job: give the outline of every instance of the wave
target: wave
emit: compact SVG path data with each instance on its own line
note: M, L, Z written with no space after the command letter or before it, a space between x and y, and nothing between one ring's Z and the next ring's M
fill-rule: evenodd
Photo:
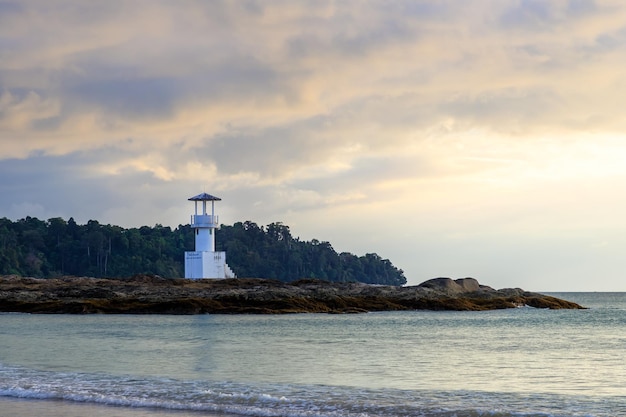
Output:
M466 391L440 392L388 389L364 389L349 387L311 385L245 384L221 381L193 380L186 381L167 378L148 378L132 376L43 371L13 366L0 366L0 396L28 399L51 399L129 407L144 407L264 417L409 417L590 417L601 417L620 414L615 407L620 404L619 400L604 399L566 398L523 396L518 394L473 392ZM559 404L567 404L567 409L555 407Z

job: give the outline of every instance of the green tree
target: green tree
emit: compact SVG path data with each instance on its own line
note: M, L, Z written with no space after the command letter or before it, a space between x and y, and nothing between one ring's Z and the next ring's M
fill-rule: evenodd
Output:
M128 276L139 273L153 273L168 277L181 277L184 272L184 251L193 250L195 237L191 225L180 225L175 229L157 224L153 227L145 226L127 229L118 226L104 225L95 220L90 220L84 225L79 225L71 217L67 222L61 218L53 218L43 221L30 217L14 222L4 218L0 219L0 274L15 274L38 277L52 277L62 275L92 276L99 277ZM235 223L231 226L222 225L216 236L217 251L227 251L227 261L236 274L241 277L269 278L290 281L305 278L317 278L332 281L356 281L379 284L402 285L406 283L402 270L395 268L389 261L372 252L360 257L347 252L337 253L329 242L315 239L307 242L292 236L289 227L279 222L272 223L265 227L249 221Z

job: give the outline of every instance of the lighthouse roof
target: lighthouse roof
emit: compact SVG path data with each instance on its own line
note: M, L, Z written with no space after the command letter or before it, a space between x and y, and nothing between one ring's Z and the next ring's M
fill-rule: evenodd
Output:
M188 199L188 201L221 201L221 198L220 198L206 193L202 193Z

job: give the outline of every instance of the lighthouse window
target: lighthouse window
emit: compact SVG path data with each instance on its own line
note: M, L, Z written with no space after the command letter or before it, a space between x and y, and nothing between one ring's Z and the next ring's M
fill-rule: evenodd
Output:
M196 231L196 235L199 234L199 230L197 228Z

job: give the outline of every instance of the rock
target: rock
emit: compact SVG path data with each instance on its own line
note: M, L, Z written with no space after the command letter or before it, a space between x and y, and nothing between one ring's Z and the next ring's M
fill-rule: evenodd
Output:
M473 278L456 279L436 278L415 286L404 287L378 286L359 283L332 283L325 281L307 279L288 283L273 280L246 278L241 279L201 280L169 279L153 275L136 275L130 278L102 279L79 277L65 277L58 279L39 279L10 276L0 277L0 311L9 312L89 314L95 313L166 314L202 314L206 313L249 314L300 313L304 312L345 314L365 312L425 309L432 310L483 310L509 308L527 305L532 307L556 309L560 308L577 309L582 307L574 303L548 296L519 289L507 289L497 290L481 285Z
M424 288L430 288L436 290L454 294L473 292L483 290L493 290L492 288L480 285L476 279L472 278L465 278L453 280L449 278L434 278L423 283L417 286Z

